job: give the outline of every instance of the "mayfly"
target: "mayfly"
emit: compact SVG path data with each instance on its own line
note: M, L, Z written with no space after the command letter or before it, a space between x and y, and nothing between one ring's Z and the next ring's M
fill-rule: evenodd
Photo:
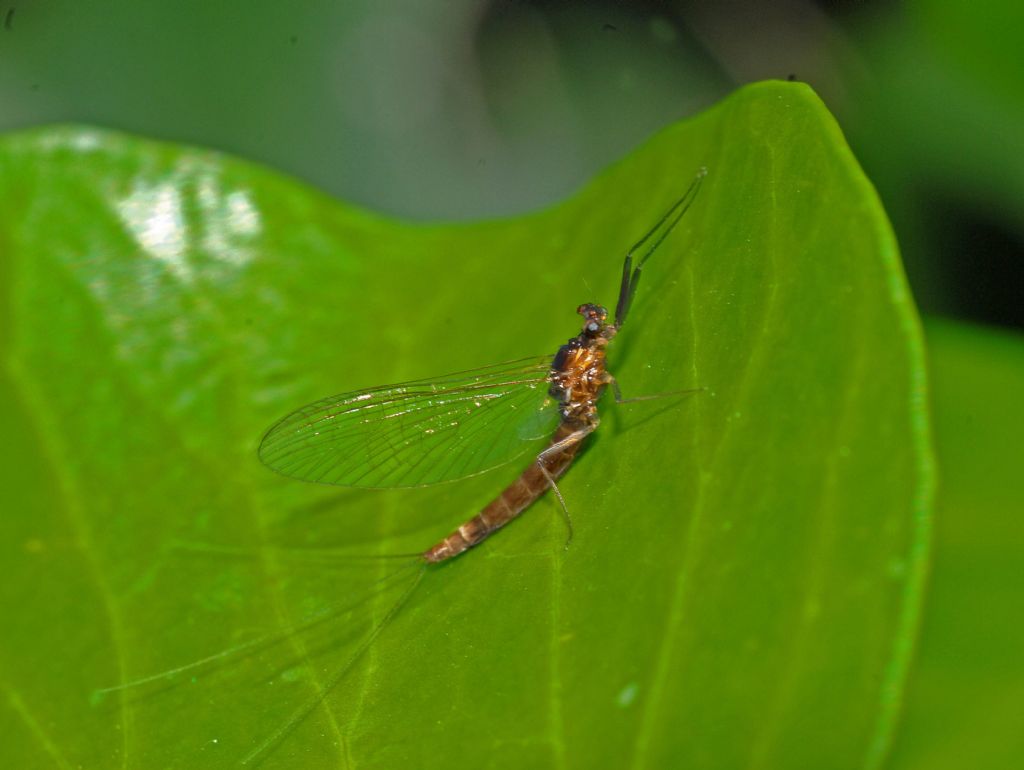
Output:
M422 566L449 560L478 545L523 512L549 489L555 493L572 535L569 510L557 484L599 424L598 401L609 386L619 402L655 398L647 395L623 400L617 381L605 366L606 348L628 318L644 265L692 205L706 172L702 167L682 196L626 254L613 321L604 306L587 302L576 309L583 318L582 329L552 356L527 358L449 375L351 392L323 399L292 412L267 430L258 449L261 461L276 472L303 481L367 488L417 487L458 480L497 468L522 456L546 436L548 441L516 479L477 514L435 544L413 557ZM424 573L423 569L348 659L281 727L243 758L242 764L254 764L296 728L330 693L416 590ZM153 681L283 637L284 633L256 640L176 669L110 689L121 689ZM316 619L284 631L290 633L323 621Z
M614 320L609 322L607 308L593 303L580 304L575 311L584 318L582 329L551 357L527 358L441 377L373 388L326 398L296 410L271 427L260 442L259 457L268 467L288 477L326 484L372 488L415 487L462 479L501 466L524 454L535 440L548 435L550 440L516 480L475 516L419 555L428 564L449 560L474 547L523 512L550 488L568 519L568 509L557 484L599 422L597 403L609 385L619 402L623 401L617 382L605 365L606 346L624 326L645 264L692 204L706 171L702 168L681 198L664 215L626 254Z

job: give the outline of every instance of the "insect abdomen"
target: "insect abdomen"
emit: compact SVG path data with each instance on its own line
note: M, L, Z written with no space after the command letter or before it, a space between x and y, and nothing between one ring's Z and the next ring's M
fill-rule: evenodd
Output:
M515 481L504 490L475 517L466 522L437 544L423 553L422 558L428 562L437 563L454 557L478 544L517 516L546 491L550 487L549 478L558 479L571 464L582 444L582 440L574 441L558 452L530 464ZM575 431L567 426L561 425L550 442L549 447L570 436ZM542 461L547 473L539 466Z

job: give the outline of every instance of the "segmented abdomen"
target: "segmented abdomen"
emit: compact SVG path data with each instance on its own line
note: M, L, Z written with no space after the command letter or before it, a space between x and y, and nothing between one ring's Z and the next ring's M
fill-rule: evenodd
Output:
M516 480L504 490L475 517L466 522L437 544L424 552L421 557L428 562L437 563L454 557L478 544L521 513L550 487L549 476L556 480L566 471L581 448L584 436L558 451L530 464ZM552 438L548 448L578 432L562 423ZM543 463L546 473L541 469L539 462Z

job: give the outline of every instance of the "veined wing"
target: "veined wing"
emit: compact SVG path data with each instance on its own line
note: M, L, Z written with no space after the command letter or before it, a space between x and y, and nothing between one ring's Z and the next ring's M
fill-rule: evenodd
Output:
M431 379L413 381L342 394L317 401L286 416L266 433L259 448L260 459L270 468L286 476L312 482L372 488L421 486L469 477L507 463L536 445L538 439L552 435L558 421L557 405L547 394L551 356L523 359Z

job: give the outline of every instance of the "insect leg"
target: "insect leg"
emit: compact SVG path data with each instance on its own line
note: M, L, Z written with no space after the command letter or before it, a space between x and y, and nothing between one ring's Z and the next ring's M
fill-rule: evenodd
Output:
M702 180L708 171L703 166L697 173L690 185L680 198L676 201L658 222L628 251L624 261L623 274L615 315L615 327L621 328L628 313L636 292L642 269L647 261L669 235L692 204L700 188ZM659 234L633 267L633 255L660 230Z
M536 462L558 500L560 504L563 515L568 531L565 547L567 550L574 536L571 517L563 496L560 491L556 482L556 477L547 469L546 462L549 457L555 457L564 450L579 443L596 428L596 424L575 431L565 438L551 445L538 454Z
M628 398L623 398L619 384L617 380L609 375L615 401L619 404L625 404L644 401L648 401L673 396L686 395L707 390L704 387L678 390L632 397Z

